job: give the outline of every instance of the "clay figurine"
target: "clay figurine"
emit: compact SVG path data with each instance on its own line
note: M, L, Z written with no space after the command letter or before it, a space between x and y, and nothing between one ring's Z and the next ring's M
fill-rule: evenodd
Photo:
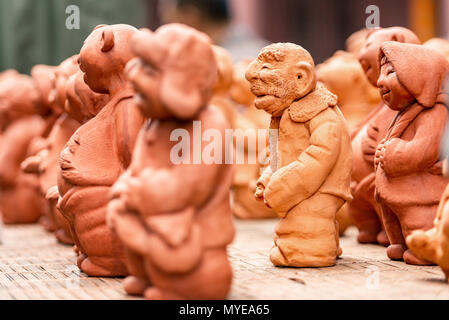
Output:
M255 196L264 201L266 205L274 210L280 219L275 231L274 246L270 253L270 260L275 266L318 267L333 266L340 251L338 237L338 226L336 222L336 213L351 196L349 187L352 159L351 144L347 126L342 114L337 106L337 97L331 93L321 84L317 84L313 60L309 53L299 45L288 43L279 43L266 46L249 66L245 76L251 85L251 90L256 97L255 102L256 107L270 113L272 117L270 129L278 129L277 139L270 138L270 164L259 179Z
M407 237L406 241L407 245L417 258L434 263L439 265L445 275L447 281L449 281L449 212L448 208L449 198L449 184L448 184L440 201L433 228L426 231L420 230L415 231ZM443 165L443 173L445 177L449 177L448 149L449 151L449 130L446 126L443 144L443 148L442 153L446 156Z
M137 134L144 121L133 100L134 92L126 80L124 70L126 63L134 57L131 48L131 38L139 31L130 25L102 25L95 28L85 41L79 56L79 65L84 74L84 80L92 91L102 94L109 94L109 101L95 116L80 127L71 137L61 153L59 161L60 171L58 178L58 189L60 196L57 206L70 225L73 239L79 251L78 267L89 276L122 276L127 274L121 242L106 225L106 207L109 201L108 193L113 184L129 165Z
M375 179L374 166L374 154L377 146L380 141L386 134L389 125L393 119L395 112L386 106L382 101L357 127L351 134L353 154L353 168L351 176L351 192L353 197L352 201L348 203L348 209L353 222L359 230L357 240L361 243L377 243L384 246L389 246L389 241L387 235L384 230L381 215L381 208L374 198L374 183ZM369 81L372 85L377 87L377 80L379 76L378 55L382 43L388 41L392 41L420 44L419 40L413 32L405 28L399 27L373 29L369 32L364 45L358 57L361 65Z
M1 135L0 158L0 209L4 224L32 223L37 221L43 213L45 206L44 199L40 196L37 176L23 173L20 169L21 162L30 154L35 152L30 145L33 138L42 135L46 124L36 113L35 107L38 100L38 93L31 77L13 72L3 76L0 82L0 129Z
M416 230L426 230L432 228L438 205L448 181L442 174L442 164L440 160L440 142L448 117L448 103L447 96L442 89L442 85L449 68L449 64L442 55L432 49L419 45L390 42L384 42L381 47L379 62L381 72L378 81L379 91L385 104L397 113L388 129L387 134L381 141L376 149L375 158L376 177L375 182L375 195L382 208L382 217L387 234L391 244L387 249L389 259L402 260L409 264L423 265L431 263L418 258L406 247L405 238Z
M40 145L40 147L35 148L38 152L24 160L21 165L22 169L27 173L32 173L38 176L41 195L50 202L45 209L45 214L39 220L40 224L47 230L52 232L59 228L56 219L57 211L55 206L58 196L57 192L52 194L57 198L50 201L46 196L49 189L56 185L56 173L57 163L61 149L80 124L70 119L64 114L65 88L68 77L79 69L77 62L77 55L64 60L58 67L53 67L42 65L34 66L31 73L40 94L40 98L38 106L38 112L46 121L46 131L42 136L34 138L32 142L33 145ZM63 238L63 243L73 244L69 235Z
M125 291L134 295L143 295L149 299L224 299L230 290L232 274L225 247L233 240L234 230L229 200L233 166L224 164L224 153L214 163L206 164L203 159L197 164L193 163L192 143L197 143L193 134L194 121L200 121L202 131L210 129L217 133L216 139L224 150L224 130L230 126L220 110L209 103L217 73L217 68L210 40L205 34L181 24L167 24L153 32L146 30L133 38L133 48L138 58L127 65L127 73L136 90L142 113L150 119L141 131L130 166L114 185L108 213L108 223L117 233L124 244L130 276L124 282ZM186 162L174 163L171 154L177 143L169 138L174 130L183 130L191 143L187 153L180 155ZM203 142L200 150L207 151Z
M266 207L264 203L255 199L254 196L257 180L268 162L269 151L268 130L270 120L270 116L262 110L257 109L254 105L255 96L251 92L249 84L245 77L245 72L251 60L244 60L235 64L232 82L229 93L234 102L236 111L235 128L254 136L248 137L248 141L244 141L244 150L236 148L236 152L244 152L243 158L245 163L234 164L234 175L232 187L232 210L234 215L241 219L249 219L272 218L277 217L272 209ZM263 157L255 159L255 163L250 163L250 151L255 156L259 157L261 153ZM259 139L265 139L263 146L267 147L263 150L259 150ZM260 134L260 130L266 130L264 135Z
M233 76L233 65L232 58L228 52L224 48L214 45L213 48L216 61L217 62L218 72L217 80L213 89L213 95L211 99L210 103L217 107L222 111L231 127L228 128L234 128L235 124L236 115L236 111L234 107L234 104L230 96L229 91L232 84Z

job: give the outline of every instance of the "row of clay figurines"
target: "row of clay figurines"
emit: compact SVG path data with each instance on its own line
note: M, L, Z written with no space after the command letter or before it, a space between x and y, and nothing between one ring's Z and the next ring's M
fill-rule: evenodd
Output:
M191 298L225 298L231 286L232 272L225 249L235 235L231 211L239 218L280 217L270 260L277 266L314 267L333 266L341 252L338 235L353 221L359 230L358 242L386 244L388 257L416 264L438 263L446 273L449 267L448 229L443 199L437 216L437 207L448 181L442 176L439 146L447 116L445 95L442 86L449 64L434 48L443 53L448 44L440 39L423 46L412 32L401 27L361 31L348 40L348 52L339 52L315 70L313 58L302 47L288 43L273 44L263 49L256 60L240 62L234 66L226 50L212 46L208 36L184 25L170 24L151 32L126 25L98 26L87 39L78 55L70 58L57 67L35 66L30 77L9 70L0 75L0 209L5 223L24 223L39 220L63 243L75 245L80 269L90 276L128 276L123 283L128 293L154 299ZM172 164L169 152L176 143L170 139L171 132L182 127L193 136L193 120L200 120L202 129L213 128L221 133L223 147L226 128L276 128L277 136L270 140L269 165L227 165L223 159L222 164ZM337 105L337 95L352 132ZM404 239L415 231L408 241L409 251Z

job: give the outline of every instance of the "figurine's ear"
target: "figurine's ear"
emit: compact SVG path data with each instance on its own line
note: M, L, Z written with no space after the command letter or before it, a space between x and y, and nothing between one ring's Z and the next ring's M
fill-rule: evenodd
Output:
M403 43L405 42L405 38L404 35L400 34L393 34L391 38L391 41L395 41L398 42Z
M309 62L301 61L295 65L296 73L296 81L298 81L298 87L300 91L299 91L297 96L302 97L306 95L310 92L315 89L316 83L316 77L314 68Z
M104 28L103 33L102 31L101 48L102 52L107 52L111 50L114 46L115 43L114 34L111 28Z

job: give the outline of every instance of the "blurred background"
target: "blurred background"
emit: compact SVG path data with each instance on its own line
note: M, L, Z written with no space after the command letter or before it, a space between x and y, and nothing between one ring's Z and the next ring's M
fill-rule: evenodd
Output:
M172 22L182 22L208 33L215 42L229 50L235 60L255 57L261 48L272 42L294 42L309 50L317 64L329 57L337 50L345 48L345 41L349 35L365 26L365 22L369 14L365 13L366 6L374 4L380 8L380 27L387 27L395 25L411 28L423 41L436 36L445 38L449 37L449 0L253 0L37 0L0 0L0 72L11 67L27 74L33 65L42 63L56 66L64 59L79 52L84 40L97 24L129 23L137 27L148 27L153 30L162 24ZM80 12L80 28L71 30L66 28L66 20L70 14L65 13L68 5L77 5Z

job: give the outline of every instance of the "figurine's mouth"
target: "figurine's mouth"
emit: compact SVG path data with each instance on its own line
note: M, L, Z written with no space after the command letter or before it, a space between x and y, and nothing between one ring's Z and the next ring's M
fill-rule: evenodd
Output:
M385 99L389 98L391 90L386 90L382 92L382 96L384 100Z

